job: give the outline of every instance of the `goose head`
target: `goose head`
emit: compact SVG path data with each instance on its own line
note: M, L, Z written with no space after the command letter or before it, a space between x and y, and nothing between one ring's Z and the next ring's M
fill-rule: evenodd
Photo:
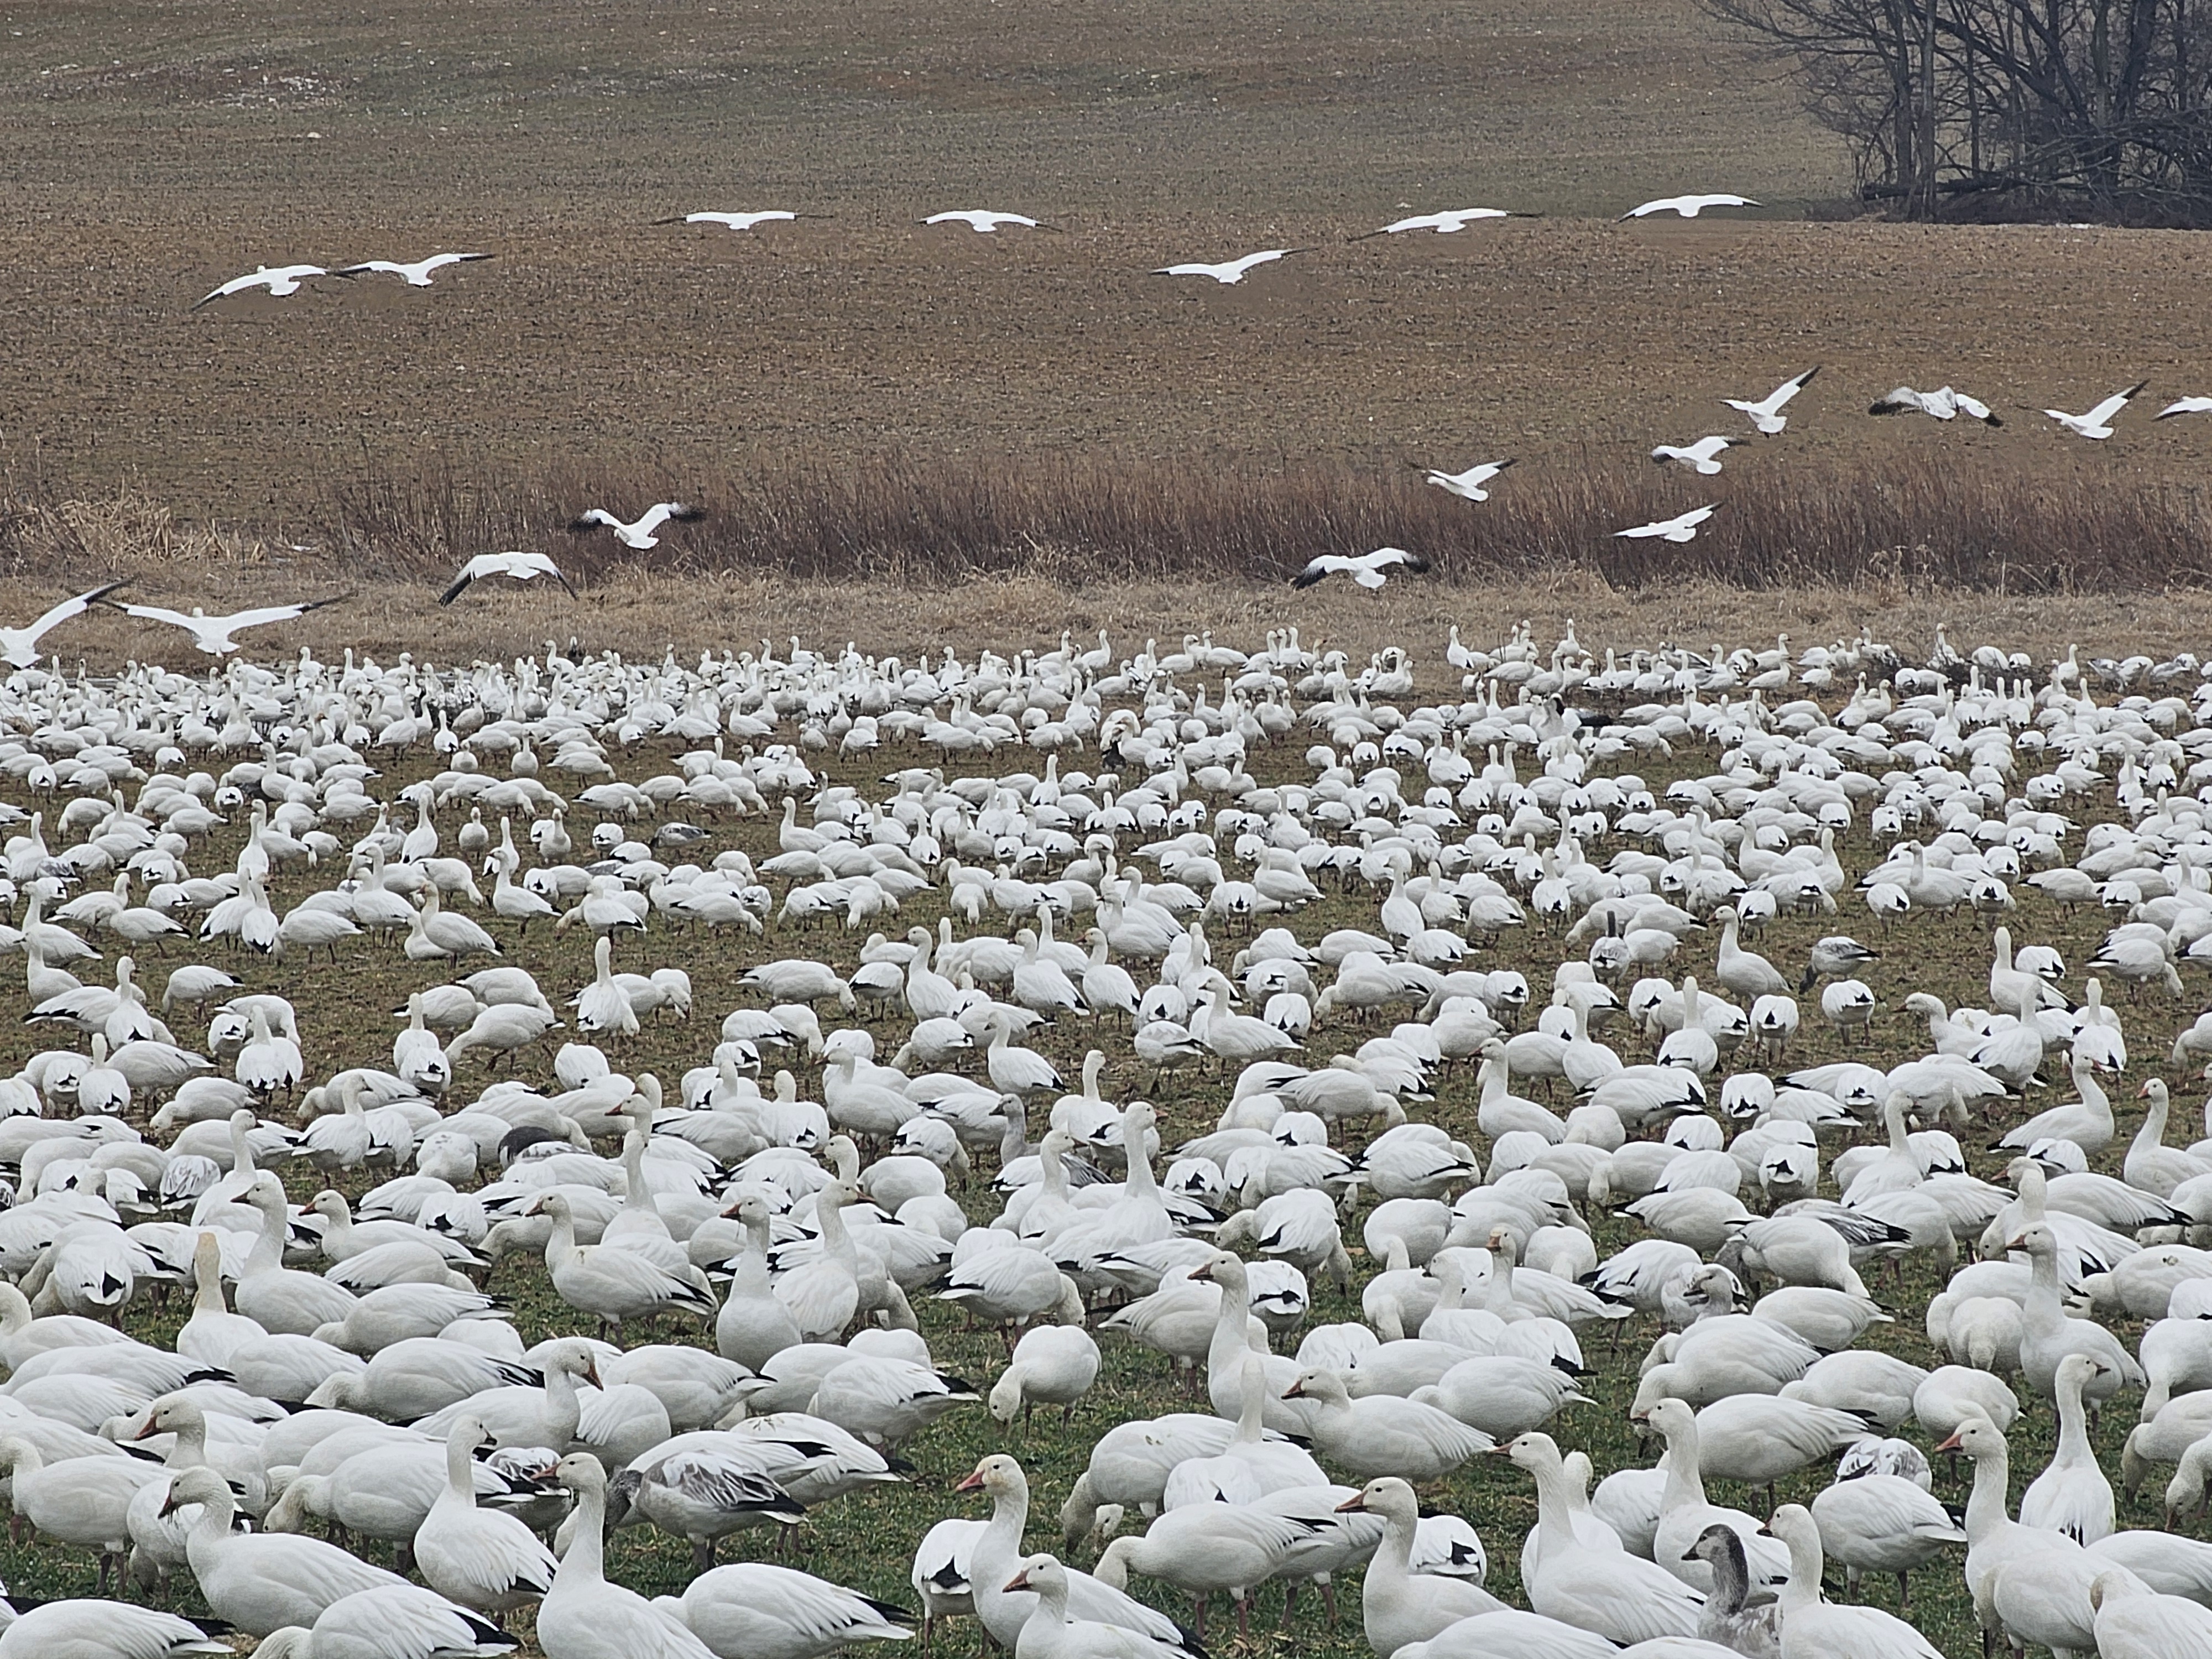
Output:
M1418 1499L1410 1484L1397 1476L1380 1476L1370 1480L1358 1493L1337 1506L1337 1512L1370 1512L1381 1515L1387 1520L1401 1520L1409 1524L1419 1519Z
M992 1454L980 1460L970 1473L955 1486L954 1491L962 1492L981 1491L995 1498L1026 1492L1026 1479L1015 1458L1003 1454Z

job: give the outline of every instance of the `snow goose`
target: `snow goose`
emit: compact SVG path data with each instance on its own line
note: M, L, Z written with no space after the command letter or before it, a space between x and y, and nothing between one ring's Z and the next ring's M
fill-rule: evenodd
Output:
M2003 422L1985 403L1947 384L1933 392L1922 392L1901 385L1870 404L1868 413L1877 416L1920 412L1947 422L1963 415L1993 427L2002 427Z
M1687 1556L1704 1562L1711 1572L1712 1586L1698 1614L1698 1638L1717 1644L1750 1659L1779 1659L1780 1607L1771 1599L1756 1607L1745 1606L1752 1590L1744 1541L1733 1527L1717 1522L1705 1530L1692 1546Z
M2148 1103L2145 1119L2126 1152L2123 1173L2127 1184L2162 1199L2171 1199L2175 1189L2185 1182L2212 1171L2212 1163L2190 1152L2162 1145L2171 1107L2169 1089L2164 1080L2154 1078L2142 1084L2140 1093Z
M1650 1559L1697 1590L1710 1594L1714 1586L1711 1566L1692 1549L1710 1525L1731 1527L1741 1540L1754 1584L1764 1589L1778 1582L1787 1572L1786 1552L1769 1540L1760 1539L1760 1522L1749 1514L1710 1504L1704 1490L1696 1419L1692 1408L1680 1399L1662 1399L1644 1414L1644 1421L1665 1439L1667 1476Z
M724 1212L734 1218L744 1230L744 1243L732 1265L733 1272L728 1294L716 1318L716 1345L722 1356L757 1371L779 1352L803 1340L799 1327L770 1282L767 1255L771 1218L766 1201L757 1194L747 1194Z
M976 1613L987 1632L1005 1646L1016 1641L1036 1604L1032 1595L1008 1586L1018 1571L1030 1502L1028 1481L1018 1462L1009 1455L994 1455L983 1458L954 1490L983 1492L994 1500L993 1514L982 1535L975 1541L969 1568ZM1071 1575L1067 1595L1073 1616L1121 1628L1153 1641L1182 1646L1182 1633L1174 1620L1127 1595L1124 1585L1079 1573ZM1226 1506L1206 1505L1200 1512Z
M1893 1572L1897 1576L1901 1607L1910 1608L1909 1571L1933 1559L1946 1545L1967 1541L1942 1505L1912 1480L1893 1474L1866 1473L1840 1478L1817 1495L1809 1507L1827 1555L1844 1565L1850 1589L1856 1594L1861 1575L1865 1571Z
M653 1604L662 1613L678 1619L722 1659L823 1659L858 1643L908 1638L903 1611L832 1583L790 1568L763 1563L720 1565L693 1579L680 1598L660 1596Z
M2202 1659L2212 1652L2212 1610L2185 1596L2157 1593L2124 1567L2101 1570L2089 1587L2097 1653L2104 1659Z
M1765 1395L1739 1395L1714 1401L1697 1413L1702 1470L1711 1478L1765 1485L1835 1455L1867 1433L1865 1420L1846 1412Z
M789 1525L803 1518L804 1510L759 1463L774 1462L775 1451L756 1446L740 1449L690 1443L664 1455L666 1440L640 1454L616 1476L612 1492L629 1504L629 1512L692 1544L694 1572L710 1570L719 1538L769 1522Z
M671 522L683 523L701 520L706 516L704 509L674 501L665 501L651 505L636 520L625 522L604 508L591 507L568 526L572 533L583 533L601 526L610 529L623 545L634 550L647 550L658 545L659 526Z
M1651 449L1650 457L1655 462L1675 461L1689 466L1699 475L1717 475L1723 470L1719 455L1733 445L1733 441L1723 435L1710 434L1686 446L1660 445Z
M319 266L301 264L276 267L258 266L250 273L228 280L194 304L191 309L196 311L210 303L258 288L264 289L273 297L284 298L297 293L304 283L312 278L338 274Z
M337 598L253 608L225 616L210 617L197 605L188 614L158 606L127 605L114 605L131 617L179 627L192 635L196 647L204 654L224 656L238 651L240 646L233 635L248 629L295 619L313 611L340 603Z
M1418 1499L1410 1484L1393 1475L1369 1480L1357 1495L1340 1504L1343 1510L1376 1514L1382 1519L1383 1531L1362 1583L1362 1613L1364 1634L1378 1659L1386 1659L1411 1643L1425 1641L1462 1620L1498 1610L1505 1605L1478 1584L1463 1579L1413 1575L1410 1565L1419 1520Z
M549 1215L552 1224L544 1253L555 1291L572 1307L597 1317L603 1333L611 1327L618 1334L624 1319L652 1318L664 1310L694 1313L703 1317L717 1312L711 1295L646 1255L617 1244L578 1245L573 1206L565 1194L551 1192L542 1194L525 1213Z
M1819 364L1787 380L1764 398L1754 401L1723 398L1724 404L1747 416L1762 435L1777 435L1785 428L1788 417L1781 411L1820 371Z
M544 1595L552 1583L556 1561L529 1528L511 1515L477 1504L473 1455L491 1439L479 1419L465 1413L455 1419L447 1436L446 1485L415 1536L412 1547L416 1565L435 1590L462 1606L495 1618Z
M2094 1572L2081 1547L2063 1534L2023 1525L2008 1516L2008 1450L2004 1435L1979 1414L1970 1416L1936 1449L1963 1452L1973 1461L1974 1477L1964 1519L1968 1547L1964 1571L1978 1619L1985 1632L2008 1627L2022 1641L2085 1651L2093 1648L2093 1612L2087 1604L2087 1587ZM2026 1570L2014 1587L2009 1609L1999 1606L1999 1583L2016 1567Z
M1042 1659L1168 1659L1182 1650L1176 1644L1097 1621L1072 1617L1069 1611L1070 1580L1069 1571L1048 1553L1022 1559L1006 1589L1036 1596L1036 1603L1024 1623L1014 1650Z
M923 1608L922 1628L926 1650L933 1642L937 1625L946 1617L975 1613L970 1572L974 1545L984 1531L986 1523L952 1516L933 1525L916 1549L909 1578Z
M2102 440L2113 435L2112 420L2148 383L2141 380L2129 387L2101 400L2084 414L2075 415L2052 409L2045 409L2044 414L2076 435L2086 439Z
M1534 1612L1624 1644L1668 1636L1694 1637L1702 1596L1664 1567L1619 1550L1600 1550L1579 1540L1573 1524L1571 1485L1558 1447L1549 1436L1532 1431L1495 1449L1534 1476L1539 1510L1531 1566L1523 1583Z
M1306 248L1286 248L1260 251L1232 259L1216 263L1188 261L1155 270L1150 274L1203 276L1226 286L1240 283L1253 270L1296 253L1312 251Z
M2059 1364L2066 1355L2079 1352L2096 1360L2099 1370L2085 1384L2085 1397L2100 1402L2125 1387L2141 1388L2146 1380L2140 1366L2111 1332L2093 1322L2067 1316L2059 1299L2057 1269L2058 1238L2048 1224L2038 1223L2022 1229L2005 1248L2028 1253L2032 1267L2031 1285L2023 1305L2023 1332L2021 1352L2022 1375L2039 1393L2053 1394Z
M1009 1364L987 1398L994 1420L1008 1425L1018 1413L1025 1419L1036 1402L1061 1407L1063 1425L1071 1421L1074 1407L1096 1381L1102 1361L1097 1343L1078 1322L1031 1328L1016 1343Z
M1155 1518L1143 1535L1123 1535L1110 1541L1098 1560L1096 1577L1109 1588L1122 1589L1130 1572L1163 1580L1194 1595L1195 1606L1194 1628L1201 1640L1206 1600L1216 1592L1228 1593L1238 1607L1240 1633L1249 1635L1250 1591L1273 1576L1310 1529L1300 1522L1248 1505L1203 1502L1170 1510Z
M2095 1078L2094 1066L2078 1056L2071 1065L2071 1077L2079 1101L2052 1107L2012 1128L1992 1145L1992 1150L2027 1150L2044 1139L2069 1140L2092 1156L2109 1144L2117 1131L2108 1095Z
M1428 561L1401 548L1385 546L1358 555L1322 554L1308 562L1292 580L1293 587L1309 587L1332 575L1346 574L1364 589L1378 592L1385 586L1392 572L1401 569L1408 574L1425 574L1431 567Z
M562 1458L555 1476L574 1496L576 1506L569 1543L536 1616L537 1638L547 1659L715 1659L712 1650L678 1620L623 1586L610 1583L604 1575L604 1528L607 1480L601 1464L589 1455L574 1454Z
M1426 482L1462 499L1477 502L1486 501L1490 492L1483 487L1515 463L1511 458L1497 463L1480 463L1456 473L1412 463L1415 469L1425 472ZM1401 228L1410 228L1413 222L1401 222L1401 226L1387 228L1383 234Z
M133 1458L75 1458L48 1467L32 1441L12 1432L0 1437L0 1467L9 1473L15 1512L37 1531L56 1540L100 1551L98 1591L105 1591L111 1570L119 1575L131 1540L128 1516L131 1503L142 1487L166 1479L162 1470Z
M497 257L490 253L441 252L410 263L376 258L337 269L330 274L349 277L368 274L381 274L398 276L410 287L425 288L432 286L432 276L436 270L460 264L488 260Z
M48 1602L29 1608L0 1631L0 1659L230 1659L234 1650L220 1632L224 1626L212 1620L203 1625L168 1613L106 1600L71 1599Z
M187 1538L187 1553L194 1577L211 1612L243 1632L258 1638L288 1625L310 1627L330 1604L359 1591L401 1584L404 1582L327 1542L289 1533L234 1533L235 1501L228 1483L212 1468L184 1469L171 1478L167 1509L172 1511L193 1504L203 1507Z
M1710 208L1756 207L1763 205L1755 200L1734 194L1717 192L1687 194L1650 200L1632 208L1621 216L1621 222L1665 213L1672 213L1686 219L1693 219Z
M566 1445L577 1437L581 1408L576 1389L580 1379L598 1389L602 1382L596 1364L600 1346L584 1337L566 1337L546 1341L526 1356L529 1364L507 1368L520 1370L526 1382L483 1389L418 1419L412 1426L420 1433L439 1437L448 1436L455 1421L464 1415L475 1419L494 1443L503 1447Z
M38 643L44 635L55 627L82 614L95 602L125 584L116 581L58 603L23 628L0 627L0 660L19 669L33 666L44 653Z
M1790 1575L1780 1595L1782 1659L1942 1659L1939 1651L1918 1631L1895 1616L1869 1607L1832 1604L1822 1599L1820 1586L1824 1562L1820 1532L1809 1510L1793 1503L1776 1510L1769 1530L1789 1547Z
M2083 1392L2101 1370L2097 1360L2080 1352L2069 1352L2058 1362L2053 1382L2060 1435L2051 1462L2021 1496L2018 1516L2022 1524L2060 1533L2084 1545L2094 1544L2114 1529L2114 1499L2111 1485L2100 1468L2089 1437Z
M1268 1393L1267 1356L1256 1350L1245 1353L1239 1375L1240 1411L1234 1436L1218 1453L1186 1458L1170 1469L1162 1492L1161 1507L1172 1509L1192 1502L1247 1502L1279 1490L1325 1484L1322 1468L1304 1449L1291 1440L1266 1438L1262 1413Z

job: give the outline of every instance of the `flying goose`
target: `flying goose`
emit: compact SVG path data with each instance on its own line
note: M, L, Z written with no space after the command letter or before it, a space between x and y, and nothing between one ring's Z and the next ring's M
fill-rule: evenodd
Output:
M1671 519L1656 521L1615 532L1617 538L1663 538L1670 542L1686 543L1694 539L1698 528L1717 510L1716 504L1695 508Z
M25 628L0 627L0 659L17 668L30 667L44 654L38 645L42 635L52 629L83 613L90 605L125 584L118 581L94 589L52 606Z
M571 532L582 533L598 526L608 527L624 545L636 550L649 550L658 544L657 530L665 522L693 522L706 517L705 509L672 501L654 503L635 522L625 523L604 508L592 507L569 524Z
M748 211L702 210L659 219L653 222L656 226L681 223L720 225L733 231L746 231L765 222L794 221L801 217L814 218L830 216L818 214L803 214L781 209Z
M1710 434L1688 446L1660 445L1650 452L1652 460L1662 464L1670 460L1690 465L1700 475L1713 475L1721 472L1720 453L1732 446L1732 441L1723 435Z
M534 551L512 550L478 554L466 562L453 583L439 597L440 606L450 605L472 582L492 577L506 577L526 583L541 575L550 575L574 598L576 590L546 553Z
M2178 399L2160 411L2154 419L2162 420L2179 416L2212 412L2212 397L2190 396Z
M2131 398L2141 392L2148 383L2147 380L2138 381L2130 387L2101 401L2085 414L2075 416L2053 409L2045 409L2043 412L2078 436L2095 440L2109 438L2114 430L2110 423Z
M1354 241L1424 230L1446 234L1457 233L1473 222L1516 216L1506 210L1479 207L1438 211L1403 218L1373 231L1360 234L1346 239Z
M1913 412L1924 413L1946 422L1962 414L1996 428L2004 423L1986 404L1967 394L1960 392L1948 384L1933 392L1923 392L1900 385L1870 405L1868 413L1878 416Z
M1008 225L1057 232L1060 228L1019 214L985 210L962 210L943 211L928 216L921 222L925 226L955 222L963 223L978 234L994 234L1002 227Z
M319 600L255 608L225 616L210 617L198 605L188 614L158 606L125 605L113 606L133 617L167 623L191 632L197 649L205 653L220 656L230 654L240 648L234 635L248 629L296 619L307 612L339 603L337 597Z
M1468 501L1479 502L1488 499L1489 491L1482 487L1516 463L1512 458L1499 462L1479 464L1455 474L1423 466L1420 463L1408 463L1417 470L1423 471L1428 483Z
M1729 193L1690 194L1650 200L1633 208L1621 216L1620 222L1672 211L1684 218L1697 218L1705 209L1727 207L1755 207L1764 205L1755 199Z
M334 270L331 274L348 278L364 274L386 274L400 276L410 287L426 288L432 285L432 273L448 265L492 259L497 256L489 253L439 252L413 263L379 259L370 260Z
M1260 251L1223 263L1187 262L1154 270L1151 274L1208 277L1224 285L1233 285L1239 283L1255 267L1286 258L1290 254L1312 251L1309 248L1288 248Z
M1819 364L1781 385L1764 399L1754 401L1723 399L1724 404L1747 416L1762 435L1779 434L1787 425L1787 417L1780 411L1820 371Z
M318 276L346 274L319 266L305 264L276 267L259 266L252 272L228 280L197 302L191 309L196 310L219 299L230 297L254 288L265 288L273 297L283 298L296 293L306 280Z
M1333 574L1349 574L1357 584L1370 590L1380 590L1385 584L1390 567L1401 566L1410 574L1425 573L1430 568L1427 561L1402 549L1387 546L1360 556L1324 555L1311 560L1293 580L1293 587L1306 588Z

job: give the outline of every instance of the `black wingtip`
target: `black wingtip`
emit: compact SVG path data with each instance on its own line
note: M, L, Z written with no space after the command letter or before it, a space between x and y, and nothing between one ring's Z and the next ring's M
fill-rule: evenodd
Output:
M441 607L449 606L471 584L473 579L465 573L440 595L437 603Z
M1297 589L1304 589L1310 586L1321 580L1326 573L1310 572L1303 571L1298 574L1291 579L1291 586Z

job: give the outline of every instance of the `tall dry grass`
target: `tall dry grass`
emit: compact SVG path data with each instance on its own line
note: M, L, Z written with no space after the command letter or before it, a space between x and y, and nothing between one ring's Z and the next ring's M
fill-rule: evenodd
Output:
M1417 472L1337 463L1084 455L921 459L894 453L850 469L787 465L696 481L647 464L559 464L534 477L467 475L445 467L365 475L333 489L331 528L359 568L396 574L430 574L487 547L548 547L586 580L635 562L667 573L774 574L806 579L932 580L1019 573L1063 580L1285 580L1316 555L1398 544L1424 555L1445 580L1497 580L1572 570L1626 589L1698 579L1754 589L1890 582L2014 593L2130 591L2212 584L2212 521L2195 491L2138 484L2091 469L2058 474L1997 464L1966 468L1936 454L1873 463L1750 459L1711 479L1582 454L1531 463L1501 477L1489 502L1472 505L1425 483ZM687 499L708 509L705 521L670 527L650 554L628 554L604 533L574 538L565 526L593 504L633 511L659 499ZM1712 501L1721 507L1692 544L1623 540L1613 532Z

